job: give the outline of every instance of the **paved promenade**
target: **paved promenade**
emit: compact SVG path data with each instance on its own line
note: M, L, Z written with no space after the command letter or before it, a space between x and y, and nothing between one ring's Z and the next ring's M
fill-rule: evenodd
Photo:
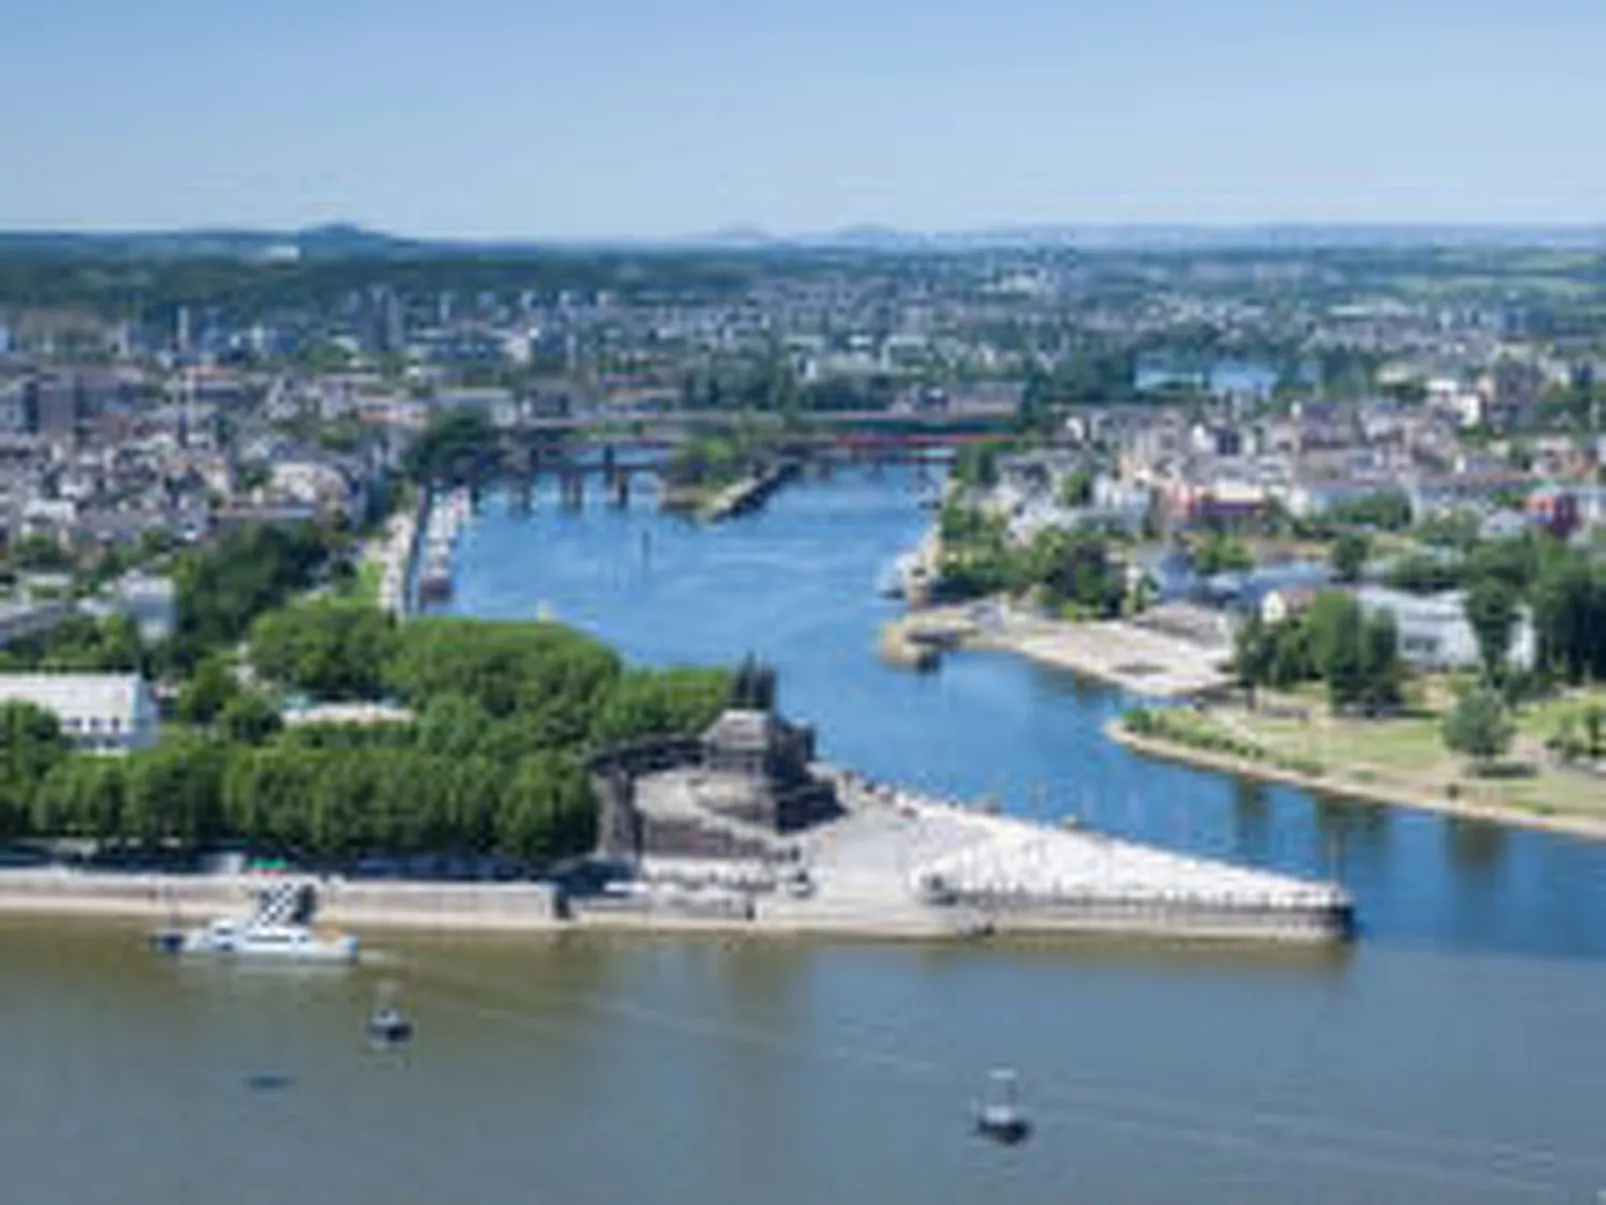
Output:
M1346 924L1350 900L1341 887L1171 852L1093 832L1051 827L974 810L844 775L839 786L850 807L845 818L808 836L803 852L824 896L946 898L984 911L996 926L1022 929L1076 927L1079 919L1097 927L1187 931L1192 917L1219 929L1254 928L1273 936L1321 936L1326 923Z

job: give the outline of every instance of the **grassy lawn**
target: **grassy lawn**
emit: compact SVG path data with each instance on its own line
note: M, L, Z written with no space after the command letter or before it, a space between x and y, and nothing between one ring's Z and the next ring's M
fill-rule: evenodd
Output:
M1329 778L1384 788L1394 782L1404 790L1443 792L1453 784L1464 797L1480 802L1510 806L1542 814L1580 813L1606 816L1606 779L1552 763L1542 747L1563 715L1589 701L1606 702L1606 688L1577 691L1522 708L1516 715L1518 731L1510 760L1521 772L1506 776L1476 776L1466 760L1446 750L1442 741L1440 707L1447 705L1449 691L1429 682L1420 693L1436 706L1383 720L1330 716L1319 690L1301 690L1278 697L1279 703L1304 709L1306 718L1231 707L1220 709L1210 718L1194 717L1193 723L1208 724L1279 754L1319 763Z
M383 577L383 566L378 559L365 558L357 564L355 575L332 594L332 598L339 602L372 607L377 605L380 585Z
M1313 758L1334 769L1358 763L1394 770L1415 771L1442 762L1446 758L1437 717L1415 716L1385 720L1331 719L1319 713L1307 721L1249 715L1241 717L1247 728L1268 746Z
M1521 734L1543 741L1554 732L1564 716L1591 704L1606 706L1606 686L1597 686L1568 690L1550 699L1524 706L1516 717Z

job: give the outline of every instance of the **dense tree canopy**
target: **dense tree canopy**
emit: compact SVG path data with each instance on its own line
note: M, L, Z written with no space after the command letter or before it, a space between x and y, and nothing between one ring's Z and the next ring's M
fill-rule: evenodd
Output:
M178 620L173 642L173 659L180 668L189 668L207 652L227 647L242 639L254 618L314 583L330 562L346 550L350 539L336 530L309 524L254 526L227 535L208 547L182 556L176 569Z
M1364 534L1355 532L1341 534L1334 543L1331 552L1331 560L1337 580L1343 583L1354 583L1360 580L1370 553L1370 542Z
M1120 611L1126 589L1122 566L1111 556L1107 539L1089 530L1048 527L1039 531L1025 544L1011 540L1004 520L957 502L949 502L941 513L938 526L944 543L937 591L948 598L965 598L1000 592L1019 593L1034 592L1052 607L1071 608L1083 615L1112 616Z
M0 836L10 836L27 830L32 820L32 801L38 786L68 754L56 715L26 702L0 702Z
M284 608L264 614L252 626L250 640L252 665L263 679L326 699L358 699L374 697L380 688L382 670L393 654L396 638L394 621L384 614L368 607L324 601Z
M1359 709L1371 714L1397 706L1401 700L1404 668L1400 658L1397 625L1387 610L1366 616L1352 595L1338 591L1320 592L1307 612L1275 624L1264 624L1256 617L1241 627L1236 638L1234 663L1238 681L1250 694L1261 685L1291 686L1303 680L1318 679L1325 682L1333 709Z
M268 615L253 628L272 648L252 651L253 660L276 668L301 689L326 684L352 698L393 691L417 711L416 723L282 728L276 708L258 691L240 688L222 657L207 657L188 681L180 708L197 727L172 731L155 747L118 760L68 755L52 715L20 704L0 709L0 823L9 834L70 835L195 847L226 837L337 862L367 852L497 854L533 864L588 849L594 839L594 802L583 761L596 746L651 734L701 731L729 697L730 675L717 669L625 670L611 651L587 637L551 623L493 623L423 618L399 630L353 608L315 603ZM358 683L350 669L367 655L376 658Z
M432 414L425 429L409 448L406 455L405 468L409 476L421 485L464 483L493 473L499 462L498 434L489 417L479 409L457 407Z

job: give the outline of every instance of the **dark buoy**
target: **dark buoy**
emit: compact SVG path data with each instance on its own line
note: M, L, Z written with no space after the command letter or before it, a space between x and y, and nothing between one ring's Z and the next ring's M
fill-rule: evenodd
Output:
M996 1069L989 1073L986 1096L976 1109L975 1128L978 1134L1002 1145L1013 1146L1025 1140L1031 1134L1031 1124L1018 1102L1017 1076L1013 1070Z
M367 1024L367 1033L370 1040L375 1046L388 1047L395 1046L409 1041L413 1035L413 1024L394 1003L394 991L392 985L381 984L375 1008Z

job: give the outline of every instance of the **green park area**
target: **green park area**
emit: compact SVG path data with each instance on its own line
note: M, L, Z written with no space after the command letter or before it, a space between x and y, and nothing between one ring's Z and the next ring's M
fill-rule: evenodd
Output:
M314 864L338 866L368 853L496 856L533 868L592 848L596 810L585 760L603 745L648 734L698 731L712 720L727 699L729 675L716 669L630 669L609 647L553 623L424 618L401 624L367 603L350 534L334 526L248 529L186 553L176 565L179 622L171 640L147 649L125 625L11 651L13 667L137 671L159 683L170 713L158 744L116 759L71 751L53 713L19 701L0 706L0 840L74 838L113 848L169 854L232 843ZM376 703L367 722L328 720L290 703Z
M1192 711L1140 710L1125 717L1124 732L1151 746L1256 772L1306 779L1313 785L1381 800L1484 810L1569 823L1606 834L1606 574L1587 549L1528 531L1517 538L1473 542L1456 560L1405 562L1397 587L1408 591L1420 575L1428 591L1460 587L1464 620L1476 644L1474 663L1455 674L1414 670L1405 663L1393 614L1386 607L1366 613L1353 596L1340 590L1318 591L1309 605L1273 622L1252 615L1238 630L1233 660L1239 691ZM1526 626L1530 653L1517 657L1517 631Z
M1125 730L1184 759L1230 762L1246 773L1306 780L1314 789L1383 801L1453 808L1457 805L1510 813L1516 819L1537 817L1606 829L1606 775L1590 768L1588 718L1594 710L1606 717L1606 687L1568 690L1543 701L1507 709L1509 740L1499 755L1483 758L1450 749L1445 724L1456 703L1449 683L1440 681L1416 704L1384 717L1332 711L1320 692L1310 689L1260 696L1253 710L1241 703L1217 703L1204 708L1148 709L1130 713L1122 720Z

